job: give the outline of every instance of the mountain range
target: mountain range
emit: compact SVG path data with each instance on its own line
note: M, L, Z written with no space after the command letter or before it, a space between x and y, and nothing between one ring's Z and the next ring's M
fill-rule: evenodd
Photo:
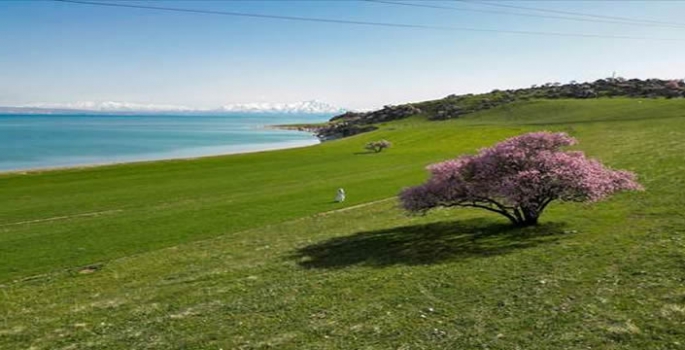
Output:
M39 103L16 106L0 107L0 113L25 114L55 114L80 112L85 113L120 114L143 113L160 113L167 114L171 113L194 114L203 113L218 114L243 113L303 114L333 114L342 113L347 110L330 104L316 100L299 102L287 103L251 103L231 104L213 108L197 108L175 105L146 104L110 101L104 102L47 103Z

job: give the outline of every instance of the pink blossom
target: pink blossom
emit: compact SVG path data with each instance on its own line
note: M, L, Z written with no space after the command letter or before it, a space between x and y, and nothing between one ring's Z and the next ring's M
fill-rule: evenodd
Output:
M577 141L565 133L533 132L508 139L489 148L481 149L476 156L465 156L428 166L431 178L422 185L405 189L400 196L403 207L411 212L424 211L441 206L468 206L481 208L504 215L516 225L533 225L549 203L555 200L582 202L592 202L601 200L614 193L624 190L642 190L642 186L635 181L635 175L631 172L606 168L599 161L586 158L582 151L563 151L562 147L574 145Z

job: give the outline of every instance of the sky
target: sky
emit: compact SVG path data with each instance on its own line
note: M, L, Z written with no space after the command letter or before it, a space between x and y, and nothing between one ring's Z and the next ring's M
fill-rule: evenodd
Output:
M87 5L49 1L4 1L0 1L0 106L14 106L38 103L68 103L80 101L115 101L211 108L233 103L306 101L314 99L351 109L368 109L385 105L440 98L450 94L486 92L495 89L527 87L548 82L590 81L616 74L628 78L685 78L685 1L498 1L492 3L670 22L683 23L682 27L635 25L519 16L472 11L496 11L552 16L568 15L489 6L475 2L449 1L403 1L407 3L458 8L453 10L361 1L128 1L124 4L332 19L502 30L590 34L684 40L637 40L406 28L254 18Z

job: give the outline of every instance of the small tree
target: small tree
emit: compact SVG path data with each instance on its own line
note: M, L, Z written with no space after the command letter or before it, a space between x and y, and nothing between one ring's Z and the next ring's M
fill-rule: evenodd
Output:
M422 185L405 189L399 196L404 208L412 212L424 212L433 208L459 206L480 208L503 215L515 225L520 226L536 225L539 217L547 206L554 200L584 202L600 201L613 193L623 190L641 190L642 186L635 181L635 175L630 172L605 168L599 161L586 158L581 151L561 151L561 147L574 145L577 141L565 133L533 132L508 139L492 147L483 149L475 156L468 155L428 166L431 178Z
M392 146L391 142L390 142L386 140L379 140L381 141L376 141L370 142L365 145L365 149L378 153L387 148L389 148Z
M680 87L682 80L671 80L667 82L666 82L665 86L669 89L676 90L680 89Z

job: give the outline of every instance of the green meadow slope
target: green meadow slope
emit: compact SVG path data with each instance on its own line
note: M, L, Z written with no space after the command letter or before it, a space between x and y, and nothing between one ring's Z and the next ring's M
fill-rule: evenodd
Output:
M429 122L419 116L382 125L380 130L308 148L253 154L54 171L0 175L0 349L167 349L171 348L244 349L272 348L287 349L403 349L466 348L512 349L587 348L677 349L685 347L685 221L681 203L685 197L685 100L598 99L519 102L454 120ZM477 210L440 210L423 217L409 217L398 209L394 197L402 187L419 183L427 176L422 166L493 144L506 137L534 130L566 131L581 141L577 147L611 167L635 171L647 191L621 194L596 205L554 204L542 218L541 227L513 231L497 216ZM365 142L383 138L393 141L393 149L377 154L362 153ZM331 202L337 188L345 187L349 200L342 205Z

